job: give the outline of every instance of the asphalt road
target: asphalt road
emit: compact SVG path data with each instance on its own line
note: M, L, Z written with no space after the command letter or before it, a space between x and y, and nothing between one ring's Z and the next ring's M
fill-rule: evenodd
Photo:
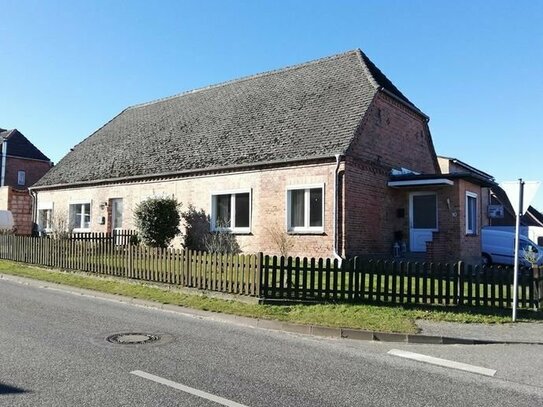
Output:
M220 405L235 406L470 406L543 406L543 347L534 345L422 346L317 338L245 327L190 317L168 312L0 280L0 406L216 406ZM496 375L490 377L404 359L387 353L394 348L477 365L496 370ZM112 333L140 332L160 335L163 339L153 344L137 345L111 344L104 339Z

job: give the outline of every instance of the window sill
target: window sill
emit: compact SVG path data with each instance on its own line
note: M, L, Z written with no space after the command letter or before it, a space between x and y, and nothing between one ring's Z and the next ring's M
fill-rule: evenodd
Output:
M89 228L77 228L72 230L73 233L90 233L91 231L91 229Z
M214 230L210 230L210 233L228 233L234 235L252 235L252 231L250 230L222 229L216 229Z
M476 233L466 233L465 236L468 237L476 237L479 235Z
M287 234L290 235L326 235L326 233L322 230L318 231L306 230L294 230L296 231L290 230L292 231L287 231Z

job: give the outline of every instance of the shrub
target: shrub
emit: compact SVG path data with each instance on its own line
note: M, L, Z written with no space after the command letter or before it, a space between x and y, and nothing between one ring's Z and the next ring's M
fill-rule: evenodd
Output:
M184 236L184 247L193 250L199 250L211 253L230 253L235 254L241 251L235 235L225 228L221 228L218 224L218 230L210 233L210 218L203 209L198 210L190 204L188 208L182 215L186 228L186 232Z
M153 197L140 202L136 207L134 214L135 223L140 237L144 244L153 247L157 247L166 248L173 238L180 233L180 214L179 212L181 205L174 197Z

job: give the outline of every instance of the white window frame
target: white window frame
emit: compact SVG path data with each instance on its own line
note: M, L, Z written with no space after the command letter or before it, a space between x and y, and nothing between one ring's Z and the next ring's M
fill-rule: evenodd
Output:
M478 221L478 197L477 193L469 192L471 191L466 191L465 214L465 223L466 235L477 235ZM473 229L469 229L469 219L470 213L469 202L470 198L475 199L475 207L473 223Z
M290 185L286 187L286 228L288 233L310 233L319 234L324 233L325 217L325 183L321 183L319 184L310 184ZM305 222L303 227L294 227L290 224L291 220L291 192L295 190L304 190L304 218ZM310 189L321 189L322 193L322 205L321 209L322 221L322 226L309 226L310 218L309 208L310 208Z
M38 202L37 209L37 224L40 225L41 221L40 211L49 211L50 214L49 219L49 225L44 228L43 231L47 233L51 232L52 230L53 203L51 202Z
M211 213L210 228L212 232L221 231L228 231L237 234L250 234L252 226L252 188L247 189L241 189L218 191L213 191L211 194ZM231 202L230 223L231 227L217 227L216 224L217 202L216 197L220 195L230 195ZM246 194L249 194L249 227L234 227L236 216L236 200L235 196L239 194Z
M17 177L17 182L18 186L24 186L26 183L26 171L22 170L18 170Z
M89 228L78 227L74 227L72 231L76 233L82 233L91 231L92 219L92 200L81 200L79 201L75 201L69 202L68 211L68 224L71 226L77 226L72 223L72 206L79 205L84 205L89 204ZM84 212L82 212L82 216L87 214Z

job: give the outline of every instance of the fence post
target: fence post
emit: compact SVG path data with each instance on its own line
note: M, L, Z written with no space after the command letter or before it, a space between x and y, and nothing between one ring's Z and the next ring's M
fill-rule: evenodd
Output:
M464 272L464 263L460 260L457 265L457 269L456 278L457 290L456 305L462 305L463 301L464 293L464 284L463 280Z
M263 256L264 256L262 252L259 252L257 255L256 273L255 278L255 293L258 298L262 297L261 283L263 280L263 275L262 275L264 270L263 263L264 265Z
M543 294L543 274L541 269L537 266L533 268L533 286L534 310L542 310Z

